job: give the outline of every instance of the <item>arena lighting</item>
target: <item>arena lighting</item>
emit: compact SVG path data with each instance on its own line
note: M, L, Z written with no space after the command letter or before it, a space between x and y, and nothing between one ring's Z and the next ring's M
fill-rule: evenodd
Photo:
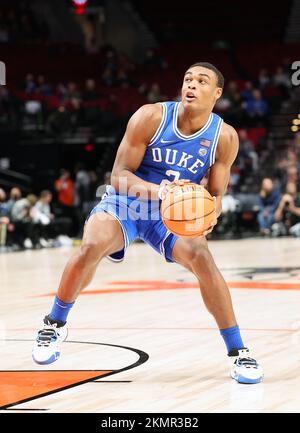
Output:
M72 2L75 7L75 14L78 15L83 15L85 13L86 7L88 3L88 0L72 0Z
M299 128L298 126L294 125L291 127L292 132L298 132Z
M300 125L300 119L293 119L292 123L294 124L292 125Z
M87 143L84 148L85 151L88 152L93 152L94 148L94 145L90 143Z

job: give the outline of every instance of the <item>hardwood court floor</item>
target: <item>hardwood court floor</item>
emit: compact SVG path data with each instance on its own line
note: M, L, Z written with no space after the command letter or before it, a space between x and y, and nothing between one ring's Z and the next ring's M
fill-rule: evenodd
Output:
M0 412L40 411L47 412L164 412L300 412L300 240L283 238L279 239L249 239L230 241L210 241L210 248L231 290L236 313L246 343L266 370L264 382L257 385L239 385L230 378L225 348L213 319L205 309L194 277L177 264L168 264L146 244L135 244L128 249L125 262L116 264L104 259L99 266L94 282L80 295L69 317L69 338L63 346L61 359L49 366L37 366L31 359L32 341L43 315L49 312L55 290L65 263L73 250L65 248L4 254L0 255L1 300L0 305L0 350Z

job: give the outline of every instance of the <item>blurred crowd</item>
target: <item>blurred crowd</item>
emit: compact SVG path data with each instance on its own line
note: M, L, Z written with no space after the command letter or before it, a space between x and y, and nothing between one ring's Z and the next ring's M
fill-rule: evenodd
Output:
M81 237L85 219L92 208L101 198L98 188L100 184L110 184L110 172L106 173L104 179L99 179L94 171L88 170L82 163L78 163L73 173L67 169L62 169L53 183L52 190L43 190L37 195L31 193L24 196L19 188L15 187L8 191L0 188L0 246L5 246L14 250L46 248L64 245L72 245L73 240ZM299 175L300 151L300 133L296 133L294 139L293 146L289 149L285 158L278 157L277 169L273 178L263 177L259 189L245 194L236 188L236 172L233 166L227 192L223 199L223 209L218 224L213 232L211 237L216 237L220 235L224 238L239 237L247 233L247 229L251 230L251 235L276 237L283 236L289 236L300 237L300 179ZM241 148L237 161L237 166L243 164L258 175L259 162L256 153L248 142L246 130L239 131ZM207 177L202 182L206 185Z
M16 4L6 5L6 8L1 5L0 16L0 43L31 42L39 41L40 42L47 39L49 33L47 24L40 16L38 20L35 15L25 2L19 2Z
M300 199L299 182L289 181L283 190L279 183L269 178L265 178L262 182L260 194L260 209L258 215L258 222L261 236L270 236L275 237L291 235L295 237L300 237Z
M24 196L21 188L13 187L8 192L0 187L0 245L15 250L36 249L66 245L72 245L73 239L81 237L84 223L89 211L97 201L97 195L98 181L93 171L86 170L83 165L77 164L74 175L68 170L62 168L51 190L42 190L38 195L31 193ZM103 181L109 183L110 172Z
M290 77L291 66L289 60L285 59L282 65L278 66L274 71L269 71L265 68L261 69L257 77L251 81L238 82L236 81L230 81L227 85L221 99L216 103L216 108L223 116L225 121L236 127L242 126L247 127L257 127L261 126L268 127L270 115L279 110L283 101L290 97L292 90L292 85Z
M97 74L88 76L83 79L61 80L46 75L46 65L37 75L29 71L21 81L12 86L0 86L0 127L18 130L42 131L56 137L76 134L81 128L96 135L121 137L131 114L143 104L169 100L180 100L179 86L181 77L174 81L173 67L158 50L149 48L139 65L112 46L108 45L90 51L90 55L101 59L97 64ZM225 88L222 96L215 106L215 111L238 130L240 144L239 152L231 173L228 192L224 198L223 212L218 229L220 233L231 232L241 223L252 224L251 229L262 235L294 234L299 214L298 192L299 188L300 134L296 134L285 150L276 153L273 164L275 168L272 179L266 178L261 182L264 171L266 145L272 115L278 112L283 103L291 98L292 90L290 79L290 62L286 60L274 70L264 68L250 80L225 81ZM78 164L72 167L72 172L63 169L51 188L24 197L20 189L14 188L10 191L0 190L1 244L5 232L6 244L24 248L39 248L54 245L62 235L66 242L80 234L87 211L95 200L97 186L103 183L96 172ZM47 26L36 22L33 14L20 4L19 13L9 9L0 12L0 44L21 40L30 42L47 38ZM251 213L247 206L251 201Z
M136 64L123 53L111 46L103 46L99 54L101 61L98 75L88 77L83 81L52 81L43 73L35 75L30 72L14 88L4 87L0 88L0 125L13 125L17 128L43 129L53 134L74 133L81 127L87 127L94 131L104 134L114 133L116 126L122 128L132 113L143 104L167 100L180 99L180 95L175 88L170 87L169 83L172 78L172 67L155 49L148 49L142 63ZM271 115L279 109L283 101L289 98L291 92L290 71L290 61L286 60L283 65L278 66L274 72L263 68L252 81L239 80L226 82L222 98L217 102L215 109L227 122L238 128L268 128ZM157 79L160 71L163 79Z
M299 188L300 133L294 134L294 138L282 152L277 152L273 162L275 168L273 179L265 178L260 185L264 169L264 162L262 155L266 148L266 142L271 114L277 112L284 101L289 99L292 92L287 66L281 65L272 75L264 68L253 81L231 81L226 84L222 98L217 103L215 109L225 120L237 128L240 142L239 152L232 169L227 193L223 201L223 212L215 233L232 235L237 228L248 224L253 233L275 236L300 233L298 224L299 212L298 192ZM83 126L104 134L122 134L127 121L132 112L144 103L153 103L170 99L180 99L179 95L168 94L158 82L144 82L143 77L136 74L136 66L112 47L106 47L103 52L105 59L100 79L88 78L82 83L71 81L64 83L50 83L45 75L35 75L28 73L16 92L0 86L0 118L17 109L21 115L23 124L42 124L53 134L75 132L78 127ZM6 228L7 243L22 248L52 246L62 234L65 240L78 236L91 203L95 202L95 191L100 183L96 173L77 164L71 173L65 169L58 178L51 191L42 191L38 197L31 195L22 198L16 190L1 192L1 222ZM158 68L165 71L169 68L167 62L153 50L148 50L144 67L149 74Z
M155 82L144 81L139 75L139 68L143 70L145 74L150 74L153 68L165 68L166 64L152 49L148 50L142 65L134 64L127 56L110 46L106 46L101 49L100 57L99 75L95 77L88 77L82 81L71 80L66 82L62 81L49 80L43 73L35 75L31 71L27 73L23 80L14 86L0 87L0 125L22 130L43 130L55 135L76 133L82 127L88 128L93 132L109 135L116 133L116 129L123 128L126 122L133 112L145 103L154 103L168 98L162 91L160 85Z

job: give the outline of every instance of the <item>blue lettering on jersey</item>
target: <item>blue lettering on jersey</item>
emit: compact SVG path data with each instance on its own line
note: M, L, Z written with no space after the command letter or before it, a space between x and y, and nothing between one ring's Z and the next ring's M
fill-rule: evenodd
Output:
M152 138L148 146L141 164L135 174L142 179L159 185L163 179L167 179L171 181L179 179L189 179L193 182L199 184L207 171L214 164L216 149L223 120L216 113L211 113L207 123L197 132L189 136L184 135L178 130L177 123L178 112L180 103L171 101L161 103L163 107L163 114L161 122L156 132Z

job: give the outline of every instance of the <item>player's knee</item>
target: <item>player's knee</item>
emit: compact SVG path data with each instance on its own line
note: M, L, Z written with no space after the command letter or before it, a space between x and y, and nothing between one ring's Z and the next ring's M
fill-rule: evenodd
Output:
M104 251L105 253L104 248L99 245L99 243L93 242L89 242L82 245L81 246L79 250L78 256L78 260L80 261L82 266L91 265L96 263L103 257Z
M191 256L190 260L192 267L194 267L198 265L203 265L204 263L208 263L212 258L210 251L205 247L203 245L203 247L195 249L196 250L191 251Z

